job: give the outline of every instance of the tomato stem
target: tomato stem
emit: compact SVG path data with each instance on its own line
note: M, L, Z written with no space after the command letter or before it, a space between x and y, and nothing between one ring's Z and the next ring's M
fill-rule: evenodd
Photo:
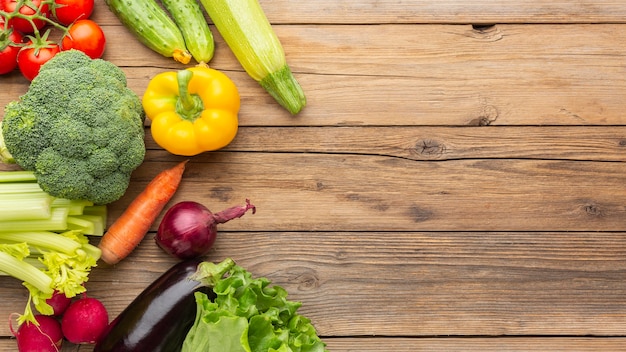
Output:
M21 0L18 1L14 10L10 12L0 10L0 15L3 19L4 24L8 23L12 19L17 18L25 20L29 22L33 29L33 33L37 36L39 35L39 29L34 21L42 21L56 28L65 34L69 28L62 25L47 16L43 15L40 9L45 5L49 6L52 10L54 12L58 6L54 0L46 0L41 2L41 6L37 7L30 0ZM19 12L23 5L31 9L36 13L28 15Z

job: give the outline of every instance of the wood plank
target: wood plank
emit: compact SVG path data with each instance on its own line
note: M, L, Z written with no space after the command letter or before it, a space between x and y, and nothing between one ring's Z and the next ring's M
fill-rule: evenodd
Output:
M240 128L238 135L224 151L243 152L301 153L335 154L348 155L373 155L425 161L435 161L469 159L525 159L595 161L610 161L619 162L624 160L624 147L626 143L626 128L621 126L603 127L562 126L468 127L438 127L428 126L408 127L404 126L358 127L244 127ZM159 149L147 130L146 141L149 149Z
M626 326L626 266L624 128L626 8L621 1L450 1L281 1L260 0L284 45L291 67L307 92L310 104L299 117L291 117L245 74L215 30L218 51L211 65L231 75L242 94L241 129L236 141L222 151L193 157L175 200L197 200L216 211L251 198L259 212L220 226L220 236L208 259L233 258L259 276L265 276L288 290L292 299L304 302L301 311L312 319L332 351L624 351L624 333ZM114 317L141 291L176 261L156 248L153 231L130 257L115 267L98 266L87 283L90 294L103 300ZM118 64L127 73L130 87L140 95L154 74L183 67L141 46L106 8L103 1L97 1L94 19L103 25L109 44L104 58ZM148 135L147 161L135 172L127 196L110 206L112 221L156 173L180 160L159 149ZM26 291L16 279L1 276L2 298L0 317L21 310L26 300ZM16 72L0 78L0 107L27 91L27 82ZM16 350L7 325L0 323L0 351ZM91 346L65 345L64 351L91 351Z
M370 0L348 1L320 0L301 1L285 0L259 0L269 20L274 24L341 24L384 23L440 23L444 24L455 23L459 24L512 23L625 23L626 9L621 0L605 0L600 2L591 0L578 1L566 0L539 2L530 0L470 1L447 0L435 1L393 0ZM111 24L116 22L107 9L103 2L97 2L94 17L99 23Z
M188 165L181 187L172 201L197 200L215 211L240 203L248 197L260 208L257 214L223 225L233 230L286 231L312 230L329 231L495 231L553 231L622 231L626 199L626 164L620 161L555 160L480 158L423 161L379 153L357 154L368 147L352 149L346 145L344 153L330 154L291 152L219 152L202 154L193 158ZM176 163L165 150L149 151L146 160L133 174L132 183L124 197L111 205L111 219L115 219L130 202L159 171ZM276 214L290 214L278 218ZM391 139L389 146L397 142Z
M357 338L327 339L328 349L334 352L350 352L355 351L354 346L359 346L358 351L365 352L394 351L399 352L478 352L482 351L489 352L543 352L547 351L562 352L626 351L625 342L622 338L490 338L455 338L443 337L441 338L421 338L417 339L403 338Z
M475 338L469 339L447 338L424 339L392 338L348 338L346 339L329 339L325 340L330 351L337 352L353 352L355 346L359 346L359 351L366 352L392 351L403 352L418 352L422 351L435 352L474 351L499 352L503 351L516 352L541 352L545 351L564 352L576 352L613 351L618 352L626 350L623 339L589 338L523 338L519 339L509 338L485 339ZM91 346L74 346L67 344L61 352L86 352L91 351ZM14 352L14 341L0 340L0 352Z
M383 121L389 125L475 126L480 125L624 125L623 98L626 94L623 64L626 50L622 44L626 39L626 25L499 25L485 31L477 31L466 25L451 26L447 25L315 26L298 25L278 26L277 31L283 40L289 62L307 94L308 106L295 118L278 106L260 86L244 73L221 39L217 39L218 50L211 66L228 73L238 86L242 95L241 126L378 125ZM181 67L130 39L124 28L117 26L104 27L109 41L105 58L123 67L128 76L129 86L141 96L150 78L164 70L173 70ZM27 82L15 72L1 79L5 94L0 95L0 106L16 99L27 90Z
M626 283L623 278L626 267L626 233L576 232L366 232L235 232L222 230L208 259L215 262L230 256L257 276L263 276L288 290L290 299L303 302L300 312L312 319L322 337L371 336L425 337L434 336L523 336L622 336L626 325ZM87 286L91 295L102 300L114 318L144 288L174 263L154 244L151 233L130 257L114 267L100 266L94 269ZM0 277L3 294L0 317L21 310L25 302L25 290L16 279ZM8 327L0 323L0 335L8 336Z
M447 0L437 1L390 0L342 1L324 0L320 1L260 0L270 21L281 23L374 23L575 23L624 22L626 11L623 3L617 0L599 2L590 0L582 1L561 0L546 2L539 2L530 0L468 1Z
M224 225L233 230L286 231L312 230L325 231L490 231L494 230L515 231L549 231L553 230L572 231L622 231L625 213L626 193L622 186L626 181L626 163L614 162L485 159L425 162L373 155L324 155L304 153L237 153L215 152L194 157L188 165L183 183L172 201L187 199L202 202L214 210L238 204L248 197L259 207L258 214ZM158 171L174 164L165 152L155 151L133 174L133 183L123 198L112 205L111 215L114 219Z
M325 338L329 350L335 352L354 352L357 345L358 351L365 352L393 351L400 352L470 352L474 351L497 352L507 351L512 352L542 352L546 351L561 352L567 352L626 351L624 338L599 338L595 337L567 338L458 338L451 337L431 338L396 338L374 337L364 337L360 338ZM65 343L61 352L90 352L94 348L90 345L77 346ZM0 343L0 352L15 352L15 340L2 339Z

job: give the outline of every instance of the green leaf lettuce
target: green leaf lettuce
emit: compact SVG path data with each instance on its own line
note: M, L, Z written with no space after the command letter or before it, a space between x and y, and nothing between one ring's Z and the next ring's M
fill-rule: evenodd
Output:
M279 286L272 286L267 278L252 278L251 274L228 258L223 263L215 264L206 261L199 265L198 271L193 278L212 287L216 297L213 302L205 293L196 292L197 313L195 321L184 342L182 352L194 352L198 351L213 352L326 352L325 345L317 335L316 331L310 320L296 312L302 303L287 300L287 290Z

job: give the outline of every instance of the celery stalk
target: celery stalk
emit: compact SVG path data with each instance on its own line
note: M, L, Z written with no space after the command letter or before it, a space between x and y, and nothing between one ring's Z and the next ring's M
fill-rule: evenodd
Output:
M81 244L69 238L60 235L56 233L47 231L17 232L8 232L0 231L0 242L4 243L9 242L19 243L23 242L27 243L31 246L38 248L42 248L63 253L72 253L81 247Z
M15 220L44 219L51 217L51 205L54 198L46 194L34 193L26 195L24 194L13 193L11 194L2 194L0 198L0 221Z
M91 201L81 200L72 200L61 198L54 198L40 188L35 179L32 171L5 171L0 173L0 231L12 231L16 232L29 231L54 231L79 230L84 234L100 236L105 232L107 210L105 205L94 205Z
M103 233L106 222L106 206L98 206L86 201L54 198L39 188L31 173L18 171L0 172L0 273L20 279L29 292L29 300L24 313L17 321L35 321L31 304L42 314L52 314L52 308L46 301L52 294L55 289L69 297L73 297L85 291L84 285L92 268L96 266L101 256L101 252L99 248L90 244L86 233Z
M43 272L34 266L7 253L0 251L0 271L22 281L30 284L45 294L52 294L53 291L52 286L52 279Z
M45 193L36 182L21 182L18 181L14 182L0 182L0 195L10 194L29 193L36 193L45 194Z
M55 198L50 206L54 207L63 207L69 209L69 215L79 215L83 214L85 207L94 206L92 202L85 200L71 200L63 198Z
M69 213L69 208L52 208L50 217L46 219L32 219L20 220L0 221L0 231L10 232L21 231L62 231L68 229L67 221Z
M83 214L86 215L94 215L100 217L102 220L104 225L106 225L107 215L108 217L108 210L106 205L95 205L91 206L88 206L83 209Z
M36 182L36 178L33 171L29 171L21 170L19 171L9 171L0 173L0 183L11 182Z
M104 235L104 224L101 217L94 215L75 215L67 217L67 228L70 230L78 230L82 233L87 235L100 236Z
M92 268L96 266L101 254L100 248L90 244L88 238L78 231L68 231L61 233L43 231L33 232L0 232L0 272L21 280L29 292L29 300L41 314L52 314L52 308L46 301L56 289L71 298L86 291L84 285ZM31 320L33 315L29 302L20 320ZM37 260L38 264L32 265L33 260Z

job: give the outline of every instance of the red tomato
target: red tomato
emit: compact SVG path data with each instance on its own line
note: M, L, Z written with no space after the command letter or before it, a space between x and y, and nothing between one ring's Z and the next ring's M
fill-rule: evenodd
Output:
M59 46L55 44L50 44L46 47L37 49L30 47L23 47L18 54L18 66L23 76L32 81L37 75L41 66L57 54L60 50Z
M77 20L82 19L88 19L91 15L93 11L94 5L94 0L55 0L56 7L54 11L56 19L63 25L67 26Z
M13 18L8 21L8 26L13 28L23 33L28 34L34 33L33 23L39 30L47 24L44 20L38 19L34 19L32 25L28 20L21 18ZM48 17L50 12L48 4L42 4L43 0L29 0L28 5L24 4L19 8L19 12L23 15L30 16L34 15L36 12L29 4L38 9L39 9L40 15ZM18 0L0 0L0 9L10 13L15 11L18 4Z
M75 22L70 26L68 32L62 39L62 46L63 50L76 49L82 51L93 59L100 58L104 54L106 40L104 33L100 27L94 21L87 19L83 19Z
M13 46L14 43L18 43L18 44L22 42L22 36L16 30L12 30L10 35L6 37L6 40L0 40L0 74L5 74L10 72L14 70L17 66L17 57L19 52L21 48L17 46ZM4 23L0 23L0 38L4 37L2 34L4 30Z

